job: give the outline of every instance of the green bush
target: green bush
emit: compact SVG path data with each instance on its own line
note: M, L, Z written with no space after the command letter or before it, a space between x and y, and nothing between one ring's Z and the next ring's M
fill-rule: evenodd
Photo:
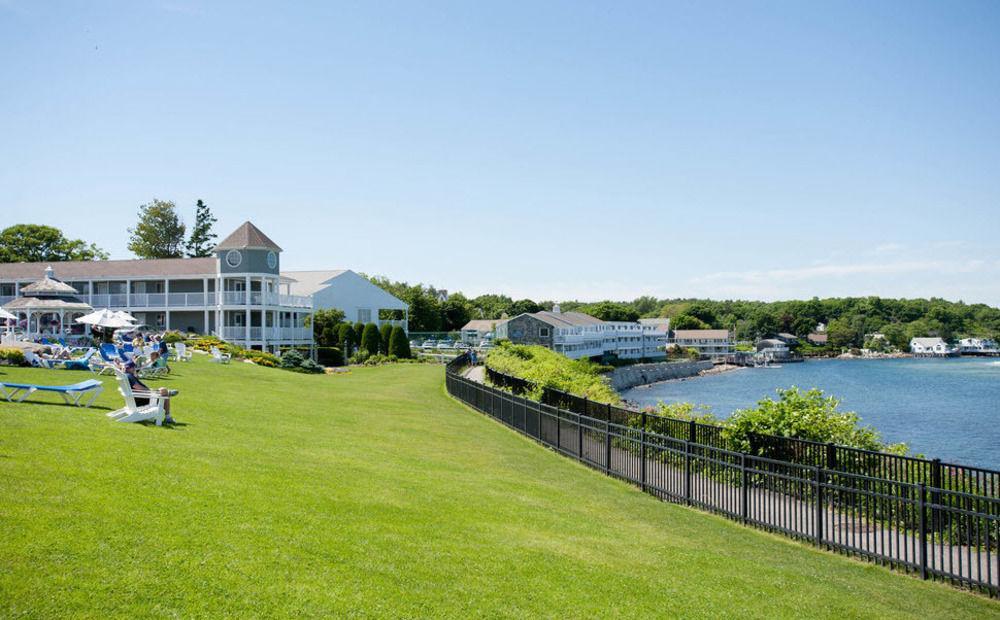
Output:
M393 326L389 340L388 351L390 356L402 359L412 358L412 354L406 333L401 326Z
M365 363L371 355L367 351L363 349L358 349L348 360L349 364L354 365L361 365Z
M486 366L494 371L522 378L534 384L536 389L529 396L539 400L545 387L583 396L593 401L616 404L620 403L620 397L602 374L607 368L586 360L572 360L558 353L537 345L516 345L505 342L494 348L487 357Z
M23 352L20 348L0 348L0 361L1 361L10 366L26 366L28 365Z
M311 359L306 357L300 364L297 370L300 372L311 373L323 373L324 371L322 367Z
M355 345L355 337L353 328L349 323L344 323L339 328L338 339L339 347L345 356L349 357L356 348Z
M384 323L380 328L380 342L379 353L385 355L389 355L389 345L393 327L390 323Z
M299 368L305 358L296 349L292 349L285 352L280 359L280 366L285 369L292 370Z
M281 358L273 354L267 352L254 350L245 350L243 357L261 366L272 368L278 367L281 363Z
M321 365L328 366L342 366L344 361L341 349L337 347L317 347L316 351L317 355L317 360Z
M364 328L361 341L361 349L365 351L370 355L375 355L379 354L380 346L380 333L378 327L373 323L368 323Z
M361 342L363 335L363 331L365 326L362 322L358 321L353 326L354 343L353 343L355 350L362 346Z
M815 388L805 391L793 386L788 389L777 389L778 399L766 398L758 402L756 408L735 411L725 423L726 435L737 443L744 450L750 450L750 433L791 437L819 442L829 442L869 450L882 450L904 455L908 450L905 444L886 445L882 443L878 432L867 426L860 426L860 418L856 413L837 410L841 401L833 397L824 395L823 391Z
M168 331L163 334L163 339L166 343L171 344L184 341L186 337L177 331Z

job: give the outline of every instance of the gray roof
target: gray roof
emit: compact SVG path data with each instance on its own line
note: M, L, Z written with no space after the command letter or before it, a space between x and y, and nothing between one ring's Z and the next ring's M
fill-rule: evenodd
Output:
M729 334L728 330L722 329L696 329L692 330L674 330L674 338L683 340L696 339L729 339Z
M20 289L20 293L29 295L37 294L45 296L54 296L77 295L78 293L73 287L60 281L46 275L44 278L25 286Z
M213 257L200 258L152 259L117 260L101 261L73 261L50 263L45 262L25 263L0 263L0 279L9 280L40 279L44 277L46 267L51 264L61 280L96 279L106 279L136 277L195 276L213 276L218 272L217 259Z
M273 250L278 252L282 251L280 247L249 221L246 221L232 233L216 246L215 250L228 249L243 249L248 248Z
M506 319L478 319L474 320L471 320L460 329L463 330L491 331L498 325L507 321Z
M68 296L58 297L25 297L21 296L2 306L7 310L12 311L23 310L21 311L31 310L72 311L89 312L93 310L91 306L75 297Z
M335 270L295 271L281 272L281 277L286 278L290 281L292 294L306 296L311 295L324 288L333 279L349 271L345 269L337 269Z
M586 314L578 312L557 312L541 311L534 313L526 313L530 316L547 323L556 327L596 325L603 322L601 320Z

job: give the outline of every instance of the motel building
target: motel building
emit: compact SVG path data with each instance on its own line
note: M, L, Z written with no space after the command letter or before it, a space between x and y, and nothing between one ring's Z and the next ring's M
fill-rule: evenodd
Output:
M245 222L215 247L214 256L202 258L155 259L0 264L0 307L22 296L22 287L30 295L32 283L47 280L59 281L72 287L78 300L92 307L126 311L136 317L139 323L156 330L177 330L216 335L223 339L246 348L277 351L284 347L307 347L312 345L312 330L304 325L313 308L312 296L290 294L295 279L280 274L281 248L250 222ZM76 316L47 316L18 311L17 304L12 304L10 311L18 316L18 324L34 336L84 334L84 327L72 321Z

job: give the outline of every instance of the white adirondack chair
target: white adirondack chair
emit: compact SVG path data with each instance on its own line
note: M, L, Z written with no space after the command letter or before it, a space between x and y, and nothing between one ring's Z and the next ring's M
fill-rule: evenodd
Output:
M149 404L137 407L134 393L125 374L120 372L116 372L119 390L125 400L125 406L121 409L108 413L108 417L120 422L137 422L149 420L154 420L157 426L161 426L165 418L164 402L170 398L154 392L148 394ZM147 393L143 393L142 397L147 397Z
M187 361L191 360L192 356L192 352L187 350L185 343L181 342L174 343L174 347L177 361Z
M223 353L216 347L211 347L212 362L224 364L228 364L231 360L231 355Z

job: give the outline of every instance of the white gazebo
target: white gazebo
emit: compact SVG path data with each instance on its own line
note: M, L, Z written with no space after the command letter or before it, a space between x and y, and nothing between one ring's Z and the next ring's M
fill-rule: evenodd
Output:
M4 309L17 316L19 324L23 323L25 336L29 339L49 336L58 337L70 334L70 329L75 325L75 318L92 312L94 308L79 299L79 293L71 286L55 279L53 270L51 266L46 269L44 279L20 288L18 297L3 306Z

